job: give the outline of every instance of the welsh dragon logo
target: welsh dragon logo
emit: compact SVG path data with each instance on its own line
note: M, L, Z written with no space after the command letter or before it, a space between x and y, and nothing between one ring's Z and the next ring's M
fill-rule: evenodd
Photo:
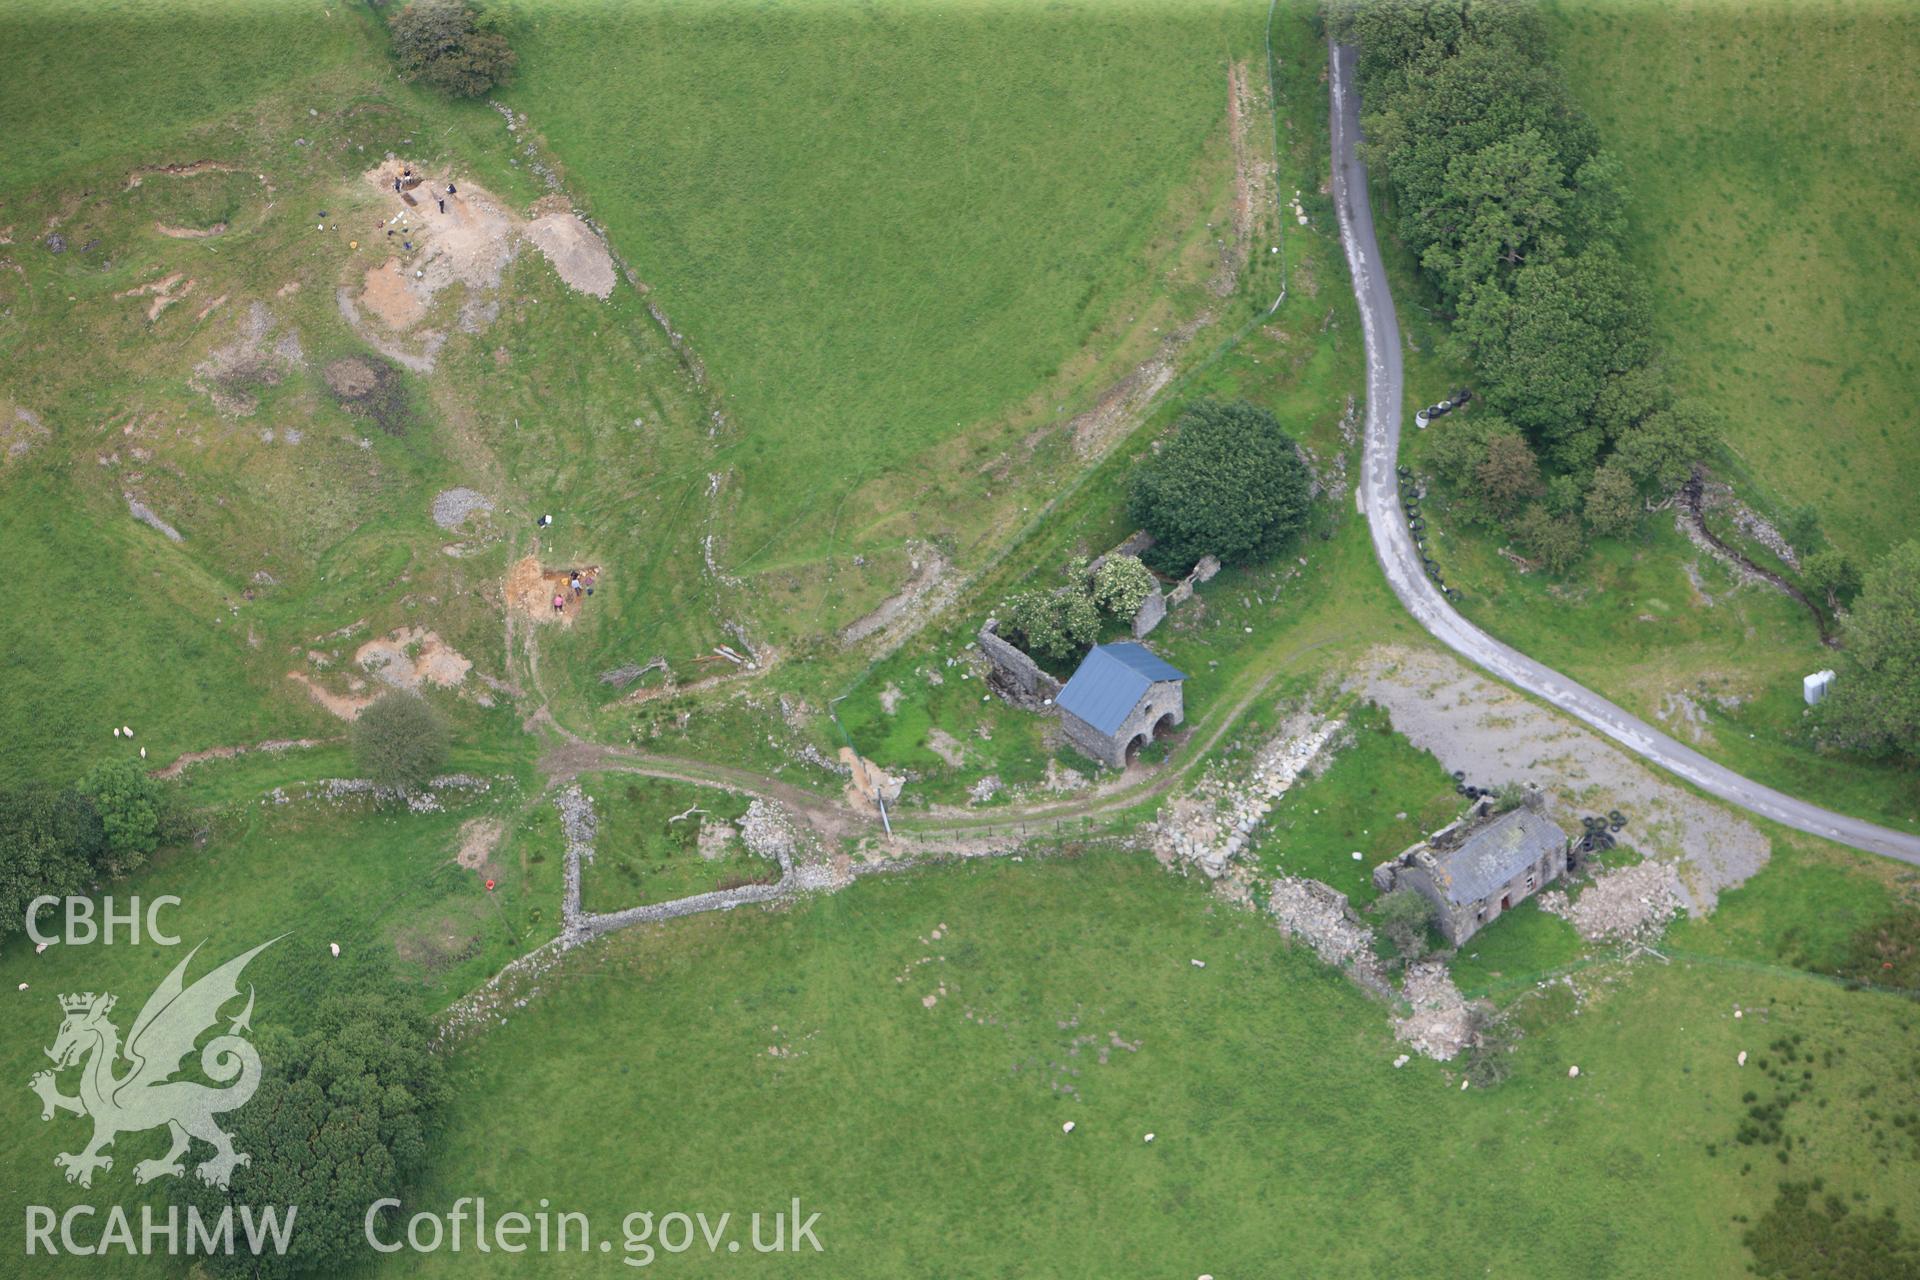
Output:
M262 1075L256 1048L239 1033L249 1030L255 995L249 985L244 1009L200 1051L200 1064L205 1075L225 1088L172 1079L203 1032L216 1024L221 1007L239 996L239 973L276 938L239 956L187 986L182 979L199 946L180 962L147 1000L122 1047L117 1027L108 1019L117 999L109 993L64 995L59 999L65 1016L54 1044L45 1051L56 1067L35 1073L29 1084L43 1102L43 1120L51 1120L57 1110L94 1118L93 1138L81 1152L54 1156L69 1181L90 1188L95 1169L112 1169L112 1158L102 1153L119 1135L166 1125L173 1145L163 1158L139 1161L134 1170L136 1183L185 1173L182 1160L194 1138L215 1148L213 1156L196 1167L203 1181L225 1189L235 1166L251 1163L248 1154L235 1151L230 1138L214 1121L215 1115L241 1108L255 1093ZM81 1064L77 1097L59 1093L56 1073ZM123 1055L129 1067L122 1075L114 1071Z

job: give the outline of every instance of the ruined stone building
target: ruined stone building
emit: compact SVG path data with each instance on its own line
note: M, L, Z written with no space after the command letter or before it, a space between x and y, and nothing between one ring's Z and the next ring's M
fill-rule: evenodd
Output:
M1032 658L998 634L998 620L990 617L977 634L977 642L989 664L988 685L1011 704L1029 711L1043 711L1051 708L1061 689L1060 682L1037 665Z
M1185 675L1137 642L1097 645L1087 655L1054 700L1066 735L1086 755L1120 769L1148 741L1165 735L1184 720L1183 685Z
M1571 841L1544 811L1544 801L1537 791L1530 793L1526 804L1501 815L1492 815L1490 798L1482 797L1464 817L1373 870L1373 885L1383 893L1412 887L1435 904L1437 927L1452 945L1460 945L1488 923L1566 873Z

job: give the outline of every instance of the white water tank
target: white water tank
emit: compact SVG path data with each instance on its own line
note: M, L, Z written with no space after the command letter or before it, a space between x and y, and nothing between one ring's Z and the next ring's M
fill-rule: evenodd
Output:
M1803 697L1806 704L1810 706L1818 704L1827 696L1835 676L1835 672L1829 668L1803 677Z

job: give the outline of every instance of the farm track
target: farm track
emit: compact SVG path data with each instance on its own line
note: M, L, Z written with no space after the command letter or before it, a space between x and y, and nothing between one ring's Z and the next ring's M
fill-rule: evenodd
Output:
M1359 99L1354 83L1355 47L1330 44L1330 73L1333 197L1362 322L1368 369L1366 420L1360 493L1377 558L1392 590L1407 610L1434 638L1487 672L1569 714L1705 792L1777 823L1871 853L1920 866L1920 836L1836 813L1755 782L1670 738L1593 691L1489 636L1453 609L1424 574L1421 558L1400 510L1396 467L1403 403L1403 375L1397 315L1374 230L1366 168L1359 156Z
M1330 45L1332 190L1362 321L1368 369L1366 426L1359 492L1378 560L1396 597L1433 637L1495 676L1565 712L1689 783L1765 818L1872 853L1920 865L1920 838L1822 809L1751 781L1669 738L1598 695L1486 635L1450 607L1428 579L1399 510L1397 462L1403 383L1396 314L1374 232L1365 166L1358 157L1359 115L1352 46ZM889 844L897 856L854 864L853 877L904 870L949 859L1013 854L1032 836L1066 832L1069 824L1117 815L1169 792L1193 772L1283 667L1323 641L1288 654L1227 708L1192 730L1182 764L1155 771L1133 770L1088 794L1015 806L976 816L943 814L901 819ZM539 674L537 627L525 629L523 651L528 685L540 704L525 722L529 732L545 732L551 741L538 762L547 794L589 772L619 772L708 786L777 803L831 842L875 834L872 817L860 808L768 775L709 761L658 754L587 740L554 719ZM612 913L584 913L577 906L579 850L569 842L570 911L563 936L508 968L512 970L557 945L565 948L635 924L783 900L808 888L785 857L778 882L704 894ZM508 651L514 652L512 618L508 618ZM474 995L494 988L505 972Z

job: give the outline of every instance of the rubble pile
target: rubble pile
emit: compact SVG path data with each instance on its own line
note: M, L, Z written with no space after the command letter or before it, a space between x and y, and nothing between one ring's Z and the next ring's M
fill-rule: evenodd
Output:
M1542 909L1569 921L1583 939L1647 940L1661 932L1670 918L1684 909L1683 892L1673 867L1663 862L1650 860L1636 865L1602 870L1578 897L1572 901L1565 892L1554 888L1537 896Z
M1196 785L1191 795L1174 801L1162 812L1153 833L1155 854L1166 864L1192 863L1212 879L1221 879L1271 809L1344 726L1338 719L1315 723L1311 721L1300 731L1278 735L1257 752L1248 778L1236 781L1211 772Z

